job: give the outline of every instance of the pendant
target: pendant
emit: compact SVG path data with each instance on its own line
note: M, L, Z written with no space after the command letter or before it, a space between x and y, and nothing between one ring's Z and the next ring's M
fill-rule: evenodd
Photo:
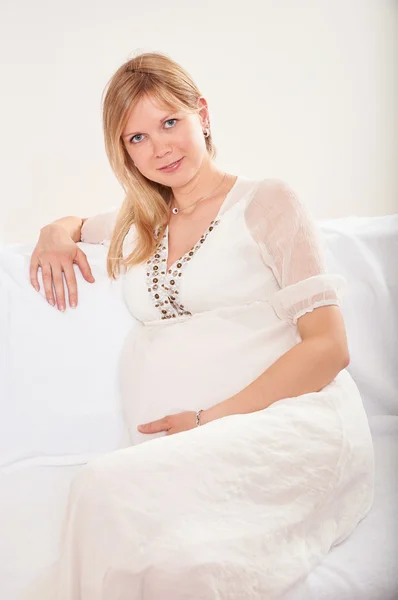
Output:
M178 214L179 210L179 209L175 207L175 208L172 209L173 214Z

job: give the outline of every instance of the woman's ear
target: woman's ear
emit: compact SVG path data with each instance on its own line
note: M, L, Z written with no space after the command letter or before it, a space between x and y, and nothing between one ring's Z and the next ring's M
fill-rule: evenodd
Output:
M198 107L200 108L199 113L202 129L206 128L210 128L210 122L208 106L206 99L202 96L198 99Z

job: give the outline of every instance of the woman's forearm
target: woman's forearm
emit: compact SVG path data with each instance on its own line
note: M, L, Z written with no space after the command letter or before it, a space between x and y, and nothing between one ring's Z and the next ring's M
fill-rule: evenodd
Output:
M68 233L72 239L76 242L81 242L81 232L82 226L85 220L87 220L76 216L69 216L58 219L43 227L40 231L45 234L49 231L53 231L60 228Z
M268 407L273 403L283 398L294 397L307 393L319 391L331 382L341 370L347 366L347 361L343 359L339 350L334 348L328 340L321 338L312 338L302 341L289 350L276 361L254 381L238 393L230 398L217 404L201 413L201 424L232 414L241 414L258 411Z

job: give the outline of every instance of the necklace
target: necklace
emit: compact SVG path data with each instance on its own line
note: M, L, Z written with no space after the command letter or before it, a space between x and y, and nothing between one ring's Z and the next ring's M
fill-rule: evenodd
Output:
M190 205L181 209L175 207L172 209L172 213L176 215L192 206L197 204L198 203L211 195L221 186L224 181L226 176L226 171L220 184L213 190L212 191Z

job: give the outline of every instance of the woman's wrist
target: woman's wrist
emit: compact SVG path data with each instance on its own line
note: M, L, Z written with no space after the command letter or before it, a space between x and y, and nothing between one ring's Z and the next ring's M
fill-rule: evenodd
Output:
M199 417L200 424L201 426L207 424L210 420L208 416L208 411L201 409L203 410L197 412L200 412Z
M203 409L199 409L195 414L195 423L196 427L197 427L203 424L201 421L201 414L203 413Z

